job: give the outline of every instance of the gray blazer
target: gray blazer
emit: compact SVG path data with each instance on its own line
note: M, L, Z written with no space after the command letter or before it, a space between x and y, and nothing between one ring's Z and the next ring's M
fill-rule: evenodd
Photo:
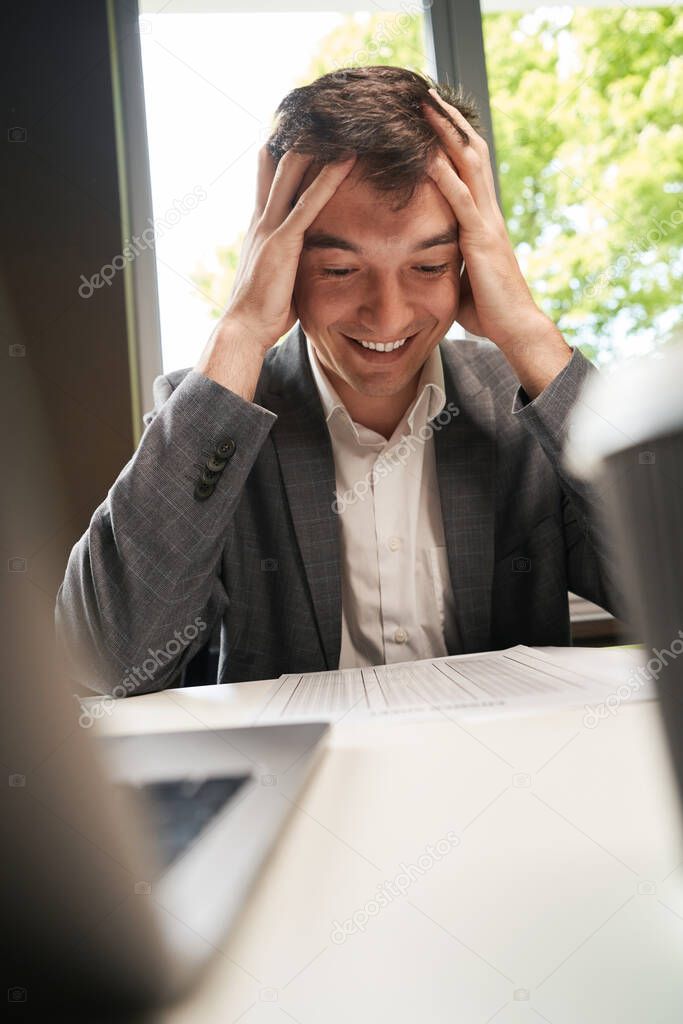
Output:
M120 695L157 691L177 682L179 673L221 622L219 683L276 677L280 674L338 668L341 634L339 520L335 510L335 471L330 437L308 361L303 333L298 322L284 340L267 353L252 403L193 370L178 370L155 379L155 410L145 415L146 428L139 446L93 515L88 529L72 550L56 604L57 633L74 677L94 692ZM534 401L529 401L503 354L491 341L441 341L447 401L460 411L433 433L447 553L460 637L460 654L516 645L565 645L571 642L567 593L569 589L624 617L613 581L599 497L566 473L560 462L566 419L592 366L576 348L567 366Z

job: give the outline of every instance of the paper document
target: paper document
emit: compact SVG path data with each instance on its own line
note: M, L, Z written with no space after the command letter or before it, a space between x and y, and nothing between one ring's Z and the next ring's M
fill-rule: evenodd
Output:
M521 645L506 650L328 672L282 675L279 686L259 714L259 720L322 718L334 721L351 713L355 716L423 714L444 711L454 712L503 708L532 709L555 705L562 706L592 704L606 700L626 679L627 670L632 674L641 661L639 652L581 651L585 655L578 668L567 663L567 656L553 655ZM655 697L653 686L638 687L636 700ZM613 653L619 656L609 664L608 656ZM598 666L595 671L588 667L591 663Z

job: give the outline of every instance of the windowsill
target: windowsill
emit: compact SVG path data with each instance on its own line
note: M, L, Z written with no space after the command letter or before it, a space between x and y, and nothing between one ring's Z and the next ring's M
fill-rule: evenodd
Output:
M569 597L569 606L571 626L572 644L579 646L593 646L610 645L616 642L622 644L638 642L639 638L635 636L627 625L596 604L570 592Z

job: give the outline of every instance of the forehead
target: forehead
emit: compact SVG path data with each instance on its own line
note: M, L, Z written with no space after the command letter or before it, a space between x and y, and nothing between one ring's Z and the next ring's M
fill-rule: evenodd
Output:
M391 204L396 199L390 194L380 193L368 183L360 180L360 170L355 166L325 205L304 235L305 239L318 232L341 235L362 247L378 240L409 244L420 239L441 232L456 225L456 218L450 205L432 179L428 178L417 186L410 202L401 210L391 210ZM298 191L297 197L318 174L319 167L309 167Z

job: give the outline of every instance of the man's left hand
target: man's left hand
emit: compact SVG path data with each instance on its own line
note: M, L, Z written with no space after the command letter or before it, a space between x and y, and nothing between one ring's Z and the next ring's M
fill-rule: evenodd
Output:
M569 360L572 352L555 325L535 303L517 262L496 195L488 145L460 112L431 89L430 93L470 141L466 143L459 131L425 102L422 109L443 144L428 166L428 172L450 205L459 226L459 243L464 262L457 320L467 331L494 342L508 357L530 397L539 393ZM540 357L543 367L535 361Z
M461 292L457 319L459 324L472 333L501 345L518 338L526 323L540 320L545 316L534 301L517 262L495 192L493 173L487 144L457 109L440 98L433 89L431 94L470 139L468 145L451 124L425 103L424 109L448 156L440 149L428 167L428 172L452 208L459 225L459 243L465 266L461 279Z

